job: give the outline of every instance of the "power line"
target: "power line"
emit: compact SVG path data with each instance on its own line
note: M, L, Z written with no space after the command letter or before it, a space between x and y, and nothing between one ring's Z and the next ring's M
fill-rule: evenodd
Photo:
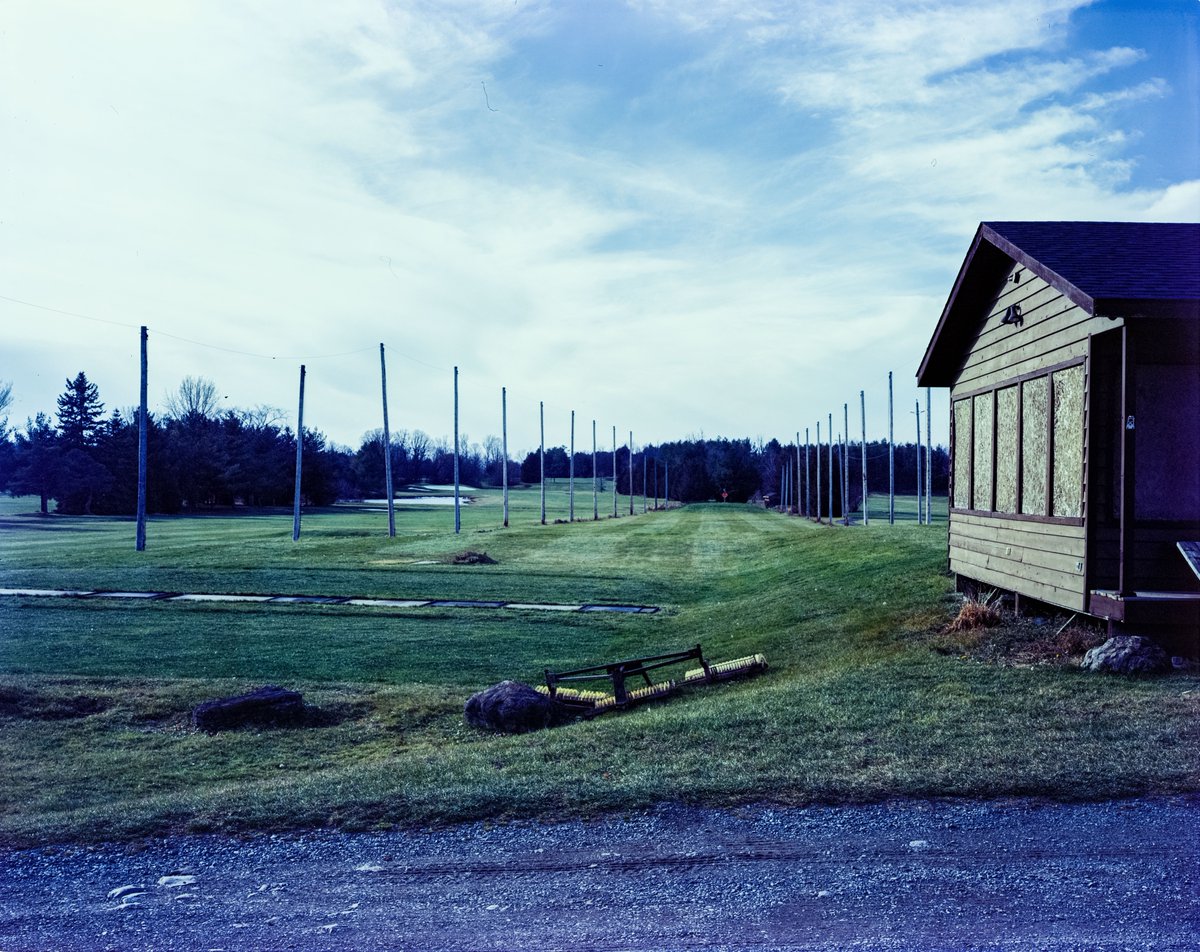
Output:
M155 328L149 325L156 335L205 348L258 359L277 360L320 360L338 358L375 350L376 344L341 352L326 354L278 355L247 351L185 337ZM136 330L140 325L96 317L91 315L65 310L31 302L0 294L0 300L31 308L72 317L97 323ZM431 364L406 354L401 351L396 351L398 356L434 370L445 370L446 368Z

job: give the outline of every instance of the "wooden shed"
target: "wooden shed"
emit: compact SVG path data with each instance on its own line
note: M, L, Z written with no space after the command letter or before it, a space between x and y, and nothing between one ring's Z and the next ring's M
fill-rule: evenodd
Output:
M1200 541L1200 225L1102 222L987 222L977 230L918 371L919 384L951 389L949 564L961 583L1016 593L1018 602L1031 600L1108 620L1110 630L1151 634L1181 653L1200 655L1200 579L1190 543Z

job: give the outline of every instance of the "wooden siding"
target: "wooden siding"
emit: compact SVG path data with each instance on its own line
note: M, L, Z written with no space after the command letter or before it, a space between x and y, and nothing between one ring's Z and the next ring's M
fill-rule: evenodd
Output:
M1014 264L980 326L952 390L952 399L1000 385L1089 355L1089 337L1119 328L1123 322L1093 317L1022 266ZM1001 514L953 512L949 523L950 570L981 583L1016 592L1075 612L1087 608L1086 542L1084 525L1009 518ZM1022 325L1001 323L1011 305L1020 305Z
M952 398L976 390L993 387L1013 378L1086 356L1088 336L1121 327L1122 321L1093 317L1043 281L1020 266L1013 266L970 348L952 391ZM1002 324L1002 320L1009 306L1021 305L1022 326ZM1014 284L1011 277L1021 271L1021 280Z
M951 518L949 538L950 567L952 571L987 585L1018 592L1073 611L1084 610L1086 598L1084 564L1085 544L1083 527L1040 522L1020 521L984 515L954 513Z

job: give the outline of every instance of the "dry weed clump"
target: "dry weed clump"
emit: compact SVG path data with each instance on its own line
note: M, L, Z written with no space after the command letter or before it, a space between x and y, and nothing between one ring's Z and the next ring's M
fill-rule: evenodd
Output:
M946 633L955 633L973 631L983 628L991 628L1000 625L1003 619L998 604L998 597L994 593L980 598L969 597L964 602L957 616L946 629Z

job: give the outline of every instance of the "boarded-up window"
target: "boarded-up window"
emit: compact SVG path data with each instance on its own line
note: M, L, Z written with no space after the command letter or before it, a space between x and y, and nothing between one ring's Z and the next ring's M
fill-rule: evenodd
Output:
M995 510L1004 513L1015 513L1017 509L1017 465L1018 455L1017 438L1019 430L1018 419L1018 387L1008 387L998 391L996 395L996 491Z
M965 509L970 508L970 467L972 455L972 411L970 398L954 402L954 495L953 504L955 508Z
M1084 373L1081 365L1055 372L1053 384L1054 404L1052 496L1053 506L1052 515L1066 517L1082 516L1084 400Z
M993 423L994 393L988 392L979 394L974 397L974 418L973 423L974 435L973 492L972 509L988 511L992 509L991 484L993 461L993 447L992 443Z
M1034 515L1046 515L1046 488L1048 400L1048 377L1039 377L1025 382L1022 387L1022 453L1021 472L1022 478L1021 513Z

